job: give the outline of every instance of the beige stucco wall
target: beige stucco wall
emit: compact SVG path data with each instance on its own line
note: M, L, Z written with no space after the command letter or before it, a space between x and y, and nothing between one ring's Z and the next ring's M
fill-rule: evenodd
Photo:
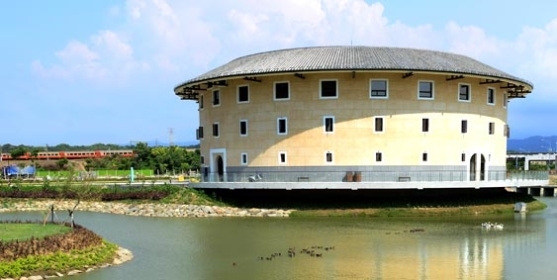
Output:
M221 105L213 107L211 89L203 93L204 108L200 110L200 125L204 127L204 137L201 141L201 153L204 157L206 166L210 165L210 149L226 149L226 166L241 166L240 153L248 153L248 166L279 166L278 154L282 151L287 153L287 166L358 165L466 165L473 153L484 154L490 166L505 166L506 139L504 132L508 111L504 105L504 91L496 84L480 85L485 79L470 77L448 81L446 74L417 73L407 78L402 78L402 73L352 72L322 73L304 74L305 79L298 78L291 74L258 77L261 82L238 79L227 80L228 87L220 87ZM370 99L370 79L387 79L389 84L388 99ZM320 79L338 79L338 99L321 99L319 90ZM290 81L290 100L273 101L274 81ZM419 80L434 81L434 100L419 100L417 90ZM458 83L466 83L471 85L471 102L458 101ZM238 104L237 99L237 85L249 85L249 102ZM277 135L277 121L278 117L286 117L288 121L288 135ZM335 120L334 133L324 133L324 116L333 116ZM384 133L374 133L374 118L378 116L384 118ZM248 120L248 137L241 137L239 131L240 119ZM487 87L494 88L496 93L495 105L487 105ZM429 118L430 132L424 133L421 128L422 118ZM219 122L220 136L216 138L212 136L212 125ZM468 120L468 132L464 134L460 132L462 120ZM326 163L324 154L328 151L333 152L333 163ZM495 133L489 136L488 127L490 122L495 123ZM375 162L375 155L378 151L382 153L382 162ZM422 162L422 153L428 153L428 162ZM461 161L461 153L466 153L466 162Z

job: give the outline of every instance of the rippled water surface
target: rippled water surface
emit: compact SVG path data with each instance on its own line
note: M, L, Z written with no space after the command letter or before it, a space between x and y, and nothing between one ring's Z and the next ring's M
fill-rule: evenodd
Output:
M105 279L556 279L557 267L557 198L540 198L551 207L541 212L507 217L429 218L397 219L347 218L216 218L188 219L135 217L95 213L76 212L75 220L109 240L133 251L135 257L132 261L119 266L67 278L76 280ZM42 214L37 212L0 214L0 219L42 219ZM487 220L504 224L504 230L484 230L480 225ZM312 250L321 257L302 253L303 249ZM296 251L295 257L288 257L287 252L290 247Z

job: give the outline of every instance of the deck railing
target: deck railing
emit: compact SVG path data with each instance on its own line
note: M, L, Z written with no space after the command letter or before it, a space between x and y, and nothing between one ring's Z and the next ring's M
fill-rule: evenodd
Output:
M548 180L549 176L547 171L502 171L472 172L460 170L430 170L426 171L338 171L334 172L326 171L281 171L249 172L232 172L220 174L216 173L210 173L202 174L202 182L455 182L478 181L495 181L540 180Z

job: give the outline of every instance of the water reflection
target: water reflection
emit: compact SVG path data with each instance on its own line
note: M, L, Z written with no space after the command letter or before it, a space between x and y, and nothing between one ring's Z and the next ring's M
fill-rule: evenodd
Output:
M114 242L134 251L135 259L127 264L71 278L76 280L91 279L471 279L551 279L555 274L553 260L557 253L557 199L546 198L551 207L542 213L488 218L492 222L504 223L505 227L500 231L482 229L481 223L487 221L487 217L408 219L314 218L308 219L217 218L185 219L133 217L81 212L76 214L76 221ZM299 254L301 250L312 246L335 247L334 251L321 249L322 257ZM0 219L16 218L21 219L40 219L40 213L14 213L0 215ZM286 251L295 246L297 253L295 257L289 258ZM259 259L278 252L282 254L269 260Z

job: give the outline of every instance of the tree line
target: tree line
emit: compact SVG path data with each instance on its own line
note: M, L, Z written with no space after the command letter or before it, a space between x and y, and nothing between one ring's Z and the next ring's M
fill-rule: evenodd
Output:
M105 169L121 170L133 168L136 169L153 169L155 174L163 174L169 172L177 173L200 169L200 152L197 146L179 147L181 146L162 146L150 147L147 143L139 142L132 146L123 146L108 144L96 144L88 146L70 146L66 144L62 144L55 146L60 151L82 151L131 149L135 152L133 157L124 157L117 154L101 158L86 158L84 167L87 171ZM2 146L2 153L10 152L13 158L17 158L29 152L32 158L44 149L38 147L21 145L17 146L7 144ZM53 163L43 162L33 162L38 169L51 170L62 170L70 168L72 166L67 159L60 159ZM48 151L55 151L49 147Z

